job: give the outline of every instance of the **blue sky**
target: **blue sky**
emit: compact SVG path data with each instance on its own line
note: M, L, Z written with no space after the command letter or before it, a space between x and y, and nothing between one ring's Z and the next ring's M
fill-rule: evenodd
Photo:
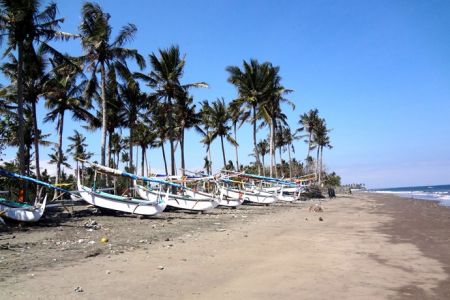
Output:
M414 1L177 1L126 1L112 0L99 2L106 12L111 13L111 22L115 32L128 21L138 26L138 32L130 47L138 49L147 59L149 53L177 44L186 55L187 62L183 82L207 81L210 88L192 91L196 101L224 97L228 102L236 96L235 88L228 83L225 68L230 65L242 65L242 60L253 58L280 66L284 86L295 90L289 97L296 105L295 112L286 107L291 127L296 129L300 114L316 107L333 130L331 134L333 149L324 153L326 168L342 176L343 183L364 182L370 187L444 184L450 182L450 62L448 58L450 51L450 2L444 0ZM60 15L66 18L61 30L75 33L80 22L80 11L83 1L58 1ZM205 150L200 143L200 137L194 132L189 132L186 159L188 168L197 169L202 167ZM248 163L251 159L251 126L244 125L238 135L241 162ZM87 134L91 151L98 154L100 150L100 131ZM150 167L162 170L163 166L159 149L149 152ZM82 53L78 41L55 45L61 50L73 54ZM221 168L220 144L218 140L213 146L213 168ZM306 144L300 141L295 144L297 159L305 159ZM80 126L66 117L65 137ZM43 132L56 133L54 124L42 124ZM227 145L227 159L234 159L234 150ZM264 128L258 134L258 139L266 138L267 132ZM41 118L45 113L42 102L40 106ZM7 156L12 157L12 151L8 151ZM43 149L44 154L51 149Z

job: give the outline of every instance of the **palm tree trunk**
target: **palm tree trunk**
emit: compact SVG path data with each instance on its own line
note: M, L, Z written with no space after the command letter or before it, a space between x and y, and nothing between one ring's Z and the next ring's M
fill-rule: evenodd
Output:
M309 132L308 147L307 155L306 160L310 155L311 142L312 136L312 132Z
M63 154L62 151L63 129L64 121L64 111L63 111L59 114L58 127L58 154L57 163L56 176L55 185L58 185L60 177L61 171L61 166ZM59 196L58 191L55 190L54 195L54 199L55 199Z
M323 164L322 165L323 152L323 148L321 145L320 150L320 164L319 179L319 187L321 183L321 179Z
M40 161L39 150L39 135L37 121L36 101L32 101L33 126L34 140L35 159L36 175L36 176L39 181L41 179L40 168L40 164L39 159Z
M236 164L236 171L239 171L240 169L239 165L238 152L237 136L237 132L236 123L233 125L234 129L234 138L236 142L235 148Z
M280 171L281 177L284 177L284 169L282 157L282 148L280 145L279 149L280 163Z
M319 146L317 146L316 161L316 175L318 179L319 173ZM320 181L319 184L320 186Z
M25 151L24 132L23 104L24 101L23 96L23 41L18 41L18 53L17 76L17 95L18 106L17 108L18 120L19 150L19 166L21 174L25 174L25 159L24 155Z
M150 168L147 155L146 152L147 149L145 149L144 154L146 166L146 173L148 177L150 173L149 168L150 170Z
M134 147L133 140L134 131L133 129L133 125L130 125L129 132L129 164L130 172L133 172L134 167L133 166L133 145Z
M223 157L224 169L226 169L226 162L225 151L224 147L223 136L221 135L220 137L221 141L221 145Z
M185 164L184 147L184 136L185 132L184 131L184 127L181 132L180 142L181 158L181 162L182 174L184 177L185 173Z
M175 152L174 143L173 128L172 109L172 104L171 97L169 96L167 97L168 105L168 117L169 137L170 146L171 170L171 175L175 175Z
M212 167L211 152L211 147L209 146L211 146L209 143L208 148L208 156L209 166L208 175L212 175Z
M270 137L269 146L270 164L270 173L269 171L270 177L273 177L274 159L274 125L273 118L270 123Z
M265 158L264 160L265 156L266 155L261 155L262 159L262 171L264 177L265 175Z
M145 165L145 147L141 146L141 173L142 176L146 176L144 175Z
M165 174L168 175L168 170L166 157L165 152L164 143L161 143L161 146L163 158L165 169Z
M289 164L289 175L291 179L292 177L292 167L291 152L291 143L288 144L288 148Z
M252 119L253 127L253 140L254 150L257 168L258 168L258 174L261 175L261 166L258 151L257 147L256 134L256 105L253 105L253 121Z
M111 138L114 132L115 131L109 131L108 134L108 141L107 158L107 165L109 168L111 163L112 149L112 140Z
M103 63L100 64L101 80L101 90L102 96L101 94L102 108L102 119L101 140L101 164L103 165L107 165L105 164L106 158L105 153L106 141L107 119L107 112L106 91L106 80L105 67Z

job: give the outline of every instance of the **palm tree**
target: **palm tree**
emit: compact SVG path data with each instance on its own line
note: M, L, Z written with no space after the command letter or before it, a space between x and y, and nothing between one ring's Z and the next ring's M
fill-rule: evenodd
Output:
M181 85L180 81L184 71L185 59L181 58L180 51L178 46L171 46L170 48L165 50L159 49L159 58L154 52L148 56L153 70L147 75L140 73L135 73L135 76L145 81L150 87L154 89L153 97L157 98L158 100L163 101L167 104L166 109L165 116L167 120L168 128L168 136L170 145L171 165L171 174L175 176L175 131L173 119L174 117L174 110L172 101L177 98L182 96L190 87L207 87L208 85L204 82Z
M140 91L139 84L132 79L125 84L119 85L119 91L120 99L122 104L121 108L125 117L124 121L127 125L129 129L129 156L130 170L133 170L133 150L135 139L134 134L135 128L137 124L139 111L143 106L147 99L146 95Z
M154 128L156 134L155 147L161 147L162 154L165 170L165 174L169 174L168 171L166 155L164 144L167 141L169 128L168 127L168 122L165 115L167 110L167 103L160 103L156 101L150 101L148 107L146 120L150 128ZM150 100L155 100L154 98L150 98Z
M259 113L262 103L272 94L274 73L277 69L272 66L272 64L267 62L260 64L257 60L251 59L250 62L243 61L243 65L242 69L236 66L230 66L226 68L229 74L228 81L237 87L238 94L238 98L234 100L236 104L233 105L244 106L248 112L250 112L252 116L250 120L253 127L253 137L254 155L256 160L256 164L258 168L258 173L261 174L261 165L257 148L256 131L257 131L256 122L261 115Z
M74 36L72 35L58 31L59 25L64 19L56 19L57 7L55 3L51 3L45 7L43 11L39 11L40 5L40 0L0 0L0 45L5 35L8 39L7 47L4 56L17 48L17 78L16 82L17 96L17 104L19 147L19 152L24 154L24 118L23 114L24 104L23 91L24 57L24 53L34 53L33 43L38 43L45 47L46 51L58 53L46 43L53 39L66 39ZM20 172L24 175L25 169L25 164L24 157L19 157Z
M293 177L292 166L291 150L294 151L294 148L292 144L293 141L299 138L295 135L293 135L289 127L287 126L282 128L281 129L281 144L283 148L284 152L287 148L288 153L289 165L289 177L291 178Z
M207 155L205 158L205 168L208 174L212 174L211 148L210 147L212 142L210 128L210 119L209 119L211 107L208 100L204 100L200 111L201 123L202 127L200 126L196 126L197 130L202 136L201 142L206 146Z
M220 137L223 159L223 165L226 169L226 159L224 145L224 138L233 145L237 144L233 137L228 133L231 128L229 125L231 118L229 110L225 104L224 99L222 98L213 102L210 106L203 109L203 114L207 114L201 118L207 123L205 125L211 130L207 139L208 143L212 143L217 137Z
M92 118L92 116L88 110L91 108L91 104L82 97L83 90L86 84L86 79L79 82L77 81L79 76L78 70L59 59L52 61L53 70L50 78L45 85L46 108L50 110L44 119L44 122L55 121L57 118L58 144L58 154L55 158L63 159L63 150L62 142L64 123L64 118L66 111L72 113L72 118L78 120L84 120ZM61 166L62 162L61 160L57 162L56 184L58 184L61 171Z
M300 119L298 123L302 126L297 130L298 132L305 131L307 132L308 140L308 150L307 154L306 159L310 156L311 145L312 141L312 136L314 129L319 122L320 118L319 117L319 113L318 109L311 109L311 110L304 114L300 115Z
M229 106L229 111L231 119L234 135L234 139L236 142L235 147L236 167L236 171L239 171L240 169L238 154L238 148L239 146L237 142L237 129L240 128L245 121L249 117L248 113L244 112L238 103L234 102L231 102Z
M196 127L201 121L200 116L196 111L196 106L193 102L193 97L188 95L187 91L177 98L176 104L174 108L175 112L174 113L177 119L177 125L176 130L179 134L180 149L181 157L181 167L182 175L185 176L185 153L184 149L185 143L185 129Z
M97 73L99 69L101 80L101 106L102 124L101 147L101 164L105 166L106 158L106 140L108 109L107 104L106 93L107 78L117 78L116 73L124 78L129 79L131 74L127 67L126 60L133 59L142 70L145 66L145 60L136 50L122 47L133 38L137 30L136 26L130 23L122 27L117 37L111 42L111 33L112 29L109 23L110 15L102 11L102 9L98 4L87 2L82 6L82 22L79 28L82 46L85 53L83 57L87 64L87 68L91 71L91 78L85 89L85 96L89 98L94 94L98 86Z
M125 148L125 144L124 141L120 135L116 133L112 133L109 138L110 139L111 149L111 153L113 156L113 167L117 169L119 168L120 160L120 155Z
M141 147L141 175L143 176L145 175L144 171L147 169L147 175L149 172L148 167L148 163L146 155L146 150L150 147L154 147L155 145L156 134L154 131L150 130L148 126L140 121L135 127L135 136L134 134L135 143ZM144 166L147 165L147 168Z
M93 153L87 151L87 147L86 138L81 133L76 130L74 130L74 132L73 136L69 136L68 138L72 143L68 145L66 152L72 154L72 156L76 163L76 171L77 169L78 171L79 167L78 159L84 160L88 160L92 157ZM82 164L82 169L83 167L83 161Z
M39 153L39 139L40 133L37 122L37 114L36 105L40 97L44 92L44 87L45 83L48 79L48 73L45 72L46 64L43 51L40 51L36 54L25 53L24 58L24 70L23 85L24 99L31 104L33 135L34 139L33 140L34 144L36 175L37 179L41 178L40 174ZM17 67L18 63L16 58L11 54L8 55L10 61L2 65L0 69L11 81L12 85L3 89L5 95L16 99L17 91L14 87L17 86Z
M323 157L323 147L333 148L330 143L330 139L328 133L331 131L327 127L325 119L319 118L319 120L315 126L314 125L312 140L313 148L315 147L317 149L316 160L316 171L318 174L318 184L321 185L321 176L323 169L322 157Z
M261 155L262 159L263 171L263 176L265 176L265 164L264 159L265 155L269 153L269 144L266 139L265 139L261 141L257 144L258 150L258 151Z

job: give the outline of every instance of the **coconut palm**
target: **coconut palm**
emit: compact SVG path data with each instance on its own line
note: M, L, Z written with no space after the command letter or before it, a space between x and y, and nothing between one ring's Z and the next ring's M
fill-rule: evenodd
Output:
M136 144L141 147L141 175L143 176L145 175L144 171L147 169L147 175L149 172L148 167L148 163L146 155L146 150L150 147L154 147L156 138L156 132L153 131L145 124L141 122L135 125L134 141Z
M40 179L39 149L39 140L40 132L38 128L36 105L40 97L44 92L44 85L48 78L48 73L45 72L46 64L43 51L40 51L36 54L25 53L24 58L24 67L23 86L24 98L31 106L33 134L35 164L36 170L36 175L37 179ZM16 57L9 53L9 61L1 66L0 69L11 81L12 85L2 89L4 96L8 96L16 99L17 91L15 87L17 79L17 67L18 63Z
M237 87L238 94L238 98L234 100L236 104L234 104L245 108L247 112L251 113L250 123L253 125L253 137L254 155L256 160L256 164L258 168L258 173L261 174L261 165L257 145L256 135L257 129L256 123L261 116L260 112L261 104L270 97L269 95L273 94L273 83L274 73L276 73L276 68L273 67L271 63L265 62L261 64L256 60L252 59L249 62L243 61L243 65L242 69L236 66L230 66L226 68L229 74L228 81Z
M113 167L118 169L119 168L120 160L120 155L125 148L125 144L124 141L120 135L116 133L112 133L109 138L111 146L111 153L113 157L112 161L113 165Z
M23 113L24 105L23 90L24 68L24 53L34 53L33 43L41 44L48 52L58 53L46 43L53 39L66 39L74 36L59 31L59 26L63 19L56 18L57 10L56 4L52 2L40 11L40 1L36 0L0 0L0 44L5 36L8 40L6 49L4 55L9 54L12 50L17 50L17 78L16 82L17 96L17 111L19 127L18 129L19 143L19 152L24 153L24 118ZM19 157L20 172L25 173L25 166L24 157Z
M193 102L193 96L188 95L187 91L178 97L174 109L174 113L176 117L177 121L176 131L179 133L179 137L181 158L181 167L182 175L185 175L185 153L184 149L185 143L185 130L197 126L201 121L200 115L196 111L196 106Z
M265 160L264 162L265 154L266 156L269 152L269 144L267 140L265 139L264 139L257 144L258 150L262 158L263 172L263 176L265 176Z
M302 126L297 130L298 132L305 131L306 131L308 138L308 150L307 154L306 159L310 156L311 145L312 141L312 137L314 129L320 121L318 109L311 109L311 110L304 114L300 115L300 119L298 123Z
M238 151L239 146L237 142L237 129L241 127L244 122L248 119L249 115L249 113L244 111L239 104L239 103L234 102L234 101L230 103L229 107L229 111L231 119L232 127L233 127L234 139L236 142L235 147L236 167L236 171L240 170Z
M137 124L138 118L138 113L145 103L148 97L143 93L140 90L139 84L135 81L131 79L127 83L119 85L119 98L122 104L121 109L124 116L124 120L129 130L129 156L130 170L132 170L133 162L133 150L135 139L134 134L135 128Z
M226 158L224 144L224 138L233 145L237 144L233 137L229 133L231 128L229 124L231 120L229 110L225 104L224 99L218 99L211 104L208 109L202 110L206 115L202 119L206 121L207 125L210 130L210 134L209 141L211 143L218 137L220 136L223 159L223 165L226 169Z
M91 73L91 78L85 89L85 97L90 98L95 92L98 86L97 73L100 70L101 84L101 108L102 124L101 147L101 164L105 166L106 158L106 141L108 110L106 95L107 78L116 78L117 74L126 79L130 78L131 74L127 67L127 59L133 59L141 69L145 67L145 60L135 49L123 48L128 41L132 40L137 30L136 26L130 23L122 27L117 37L112 41L111 34L112 28L109 23L110 15L104 12L100 6L95 3L88 2L83 4L82 11L82 21L79 28L82 46L85 53L83 58L87 64L87 68Z
M318 175L318 180L319 186L321 183L321 177L323 170L323 165L322 161L323 155L323 147L331 148L330 139L328 133L331 131L327 127L325 119L319 118L319 120L314 127L312 137L312 148L316 148L317 152L316 153L316 171Z
M153 53L148 56L153 70L147 75L140 73L135 73L135 76L145 81L148 85L154 89L152 96L167 104L165 114L164 113L168 126L168 137L170 145L171 165L171 174L175 176L175 128L173 120L174 116L173 100L179 97L183 97L183 95L189 88L196 87L207 87L208 85L204 82L195 83L182 85L180 81L184 71L185 59L181 57L180 51L178 46L172 46L168 49L159 49L159 57L157 54Z
M63 147L62 142L64 123L64 117L66 112L70 112L74 120L85 120L93 118L89 111L91 104L82 97L83 90L87 82L85 80L77 81L80 75L77 69L59 59L54 59L52 63L53 70L49 80L46 82L45 87L46 108L50 110L44 119L44 122L54 121L57 120L58 142L57 151L58 149L58 155L54 157L61 159L63 158ZM62 161L57 162L56 184L58 185Z
M92 157L93 153L87 151L87 147L86 138L81 133L76 130L74 130L74 132L73 136L68 136L68 140L72 142L72 143L68 145L66 152L72 154L72 156L76 163L76 170L80 169L79 168L79 164L78 159L84 160L88 160ZM83 167L83 161L82 163L82 169Z

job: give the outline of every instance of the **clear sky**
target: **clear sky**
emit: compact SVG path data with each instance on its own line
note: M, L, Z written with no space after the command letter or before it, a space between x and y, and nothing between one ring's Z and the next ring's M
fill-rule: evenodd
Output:
M317 107L331 129L332 150L324 151L324 159L327 169L342 176L343 183L364 182L370 187L385 187L450 183L450 1L443 0L415 1L411 0L359 1L141 1L98 1L107 13L111 13L111 23L116 33L122 25L131 22L138 26L138 32L130 47L138 49L147 59L149 53L177 44L185 55L187 62L183 82L207 81L211 88L192 91L196 101L221 97L230 102L237 95L234 87L228 83L225 68L230 65L242 65L242 60L253 58L280 66L283 85L296 91L289 96L296 105L295 112L286 107L291 127L296 129L300 114ZM62 27L64 31L75 33L80 22L80 11L83 1L57 1L60 13L66 20ZM202 167L205 150L200 143L200 138L194 131L187 134L186 160L188 168L197 169ZM238 133L241 162L248 163L252 145L250 125L245 125ZM91 152L100 152L100 131L87 134ZM56 45L60 50L74 54L82 53L78 41ZM160 150L152 150L149 155L151 167L162 170L163 166ZM213 146L213 169L221 168L220 144L218 140ZM304 159L307 145L299 140L295 145L297 159ZM81 127L66 117L65 136L73 134L73 129ZM40 125L56 141L55 124ZM234 150L227 145L227 159L234 159ZM258 139L266 138L267 130L263 129L258 134ZM50 149L43 149L45 160ZM41 102L41 117L45 112Z

